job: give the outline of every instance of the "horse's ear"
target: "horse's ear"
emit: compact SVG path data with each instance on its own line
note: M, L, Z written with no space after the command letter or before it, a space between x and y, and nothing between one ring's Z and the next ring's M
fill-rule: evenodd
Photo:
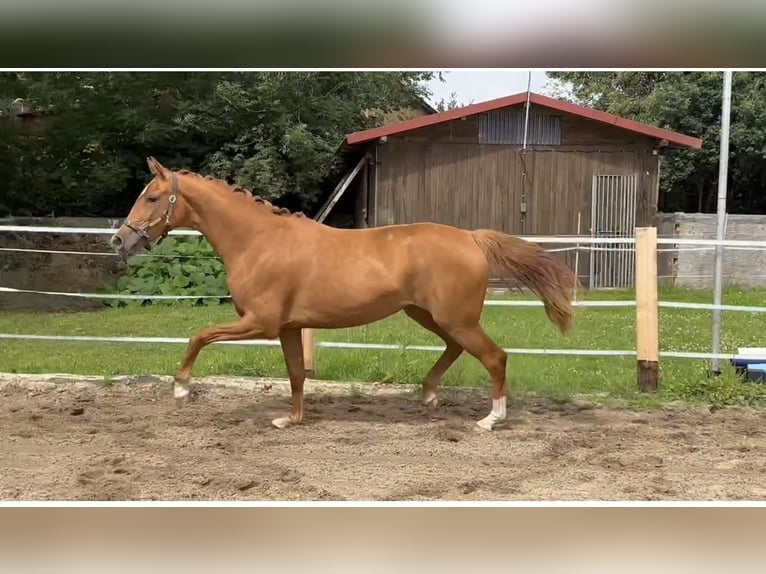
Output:
M149 169L153 175L162 179L165 179L167 174L167 169L163 166L153 157L147 157L147 162Z

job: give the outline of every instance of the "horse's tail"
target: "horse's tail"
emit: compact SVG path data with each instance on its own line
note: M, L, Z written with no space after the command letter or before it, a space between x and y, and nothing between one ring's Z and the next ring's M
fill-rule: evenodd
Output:
M577 284L577 278L567 266L555 255L540 248L537 244L509 235L491 230L475 230L470 232L474 240L484 253L490 266L490 277L515 280L531 290L543 301L547 317L565 334L571 329L574 317L571 301L573 291Z

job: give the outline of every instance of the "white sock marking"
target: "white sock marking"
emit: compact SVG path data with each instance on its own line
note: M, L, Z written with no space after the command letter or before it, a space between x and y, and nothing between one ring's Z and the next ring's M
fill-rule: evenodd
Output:
M174 385L174 398L179 399L186 398L190 393L189 388L181 383L175 382Z
M506 397L504 396L499 399L493 399L492 404L492 410L489 415L477 422L477 425L487 430L491 430L496 423L506 419Z

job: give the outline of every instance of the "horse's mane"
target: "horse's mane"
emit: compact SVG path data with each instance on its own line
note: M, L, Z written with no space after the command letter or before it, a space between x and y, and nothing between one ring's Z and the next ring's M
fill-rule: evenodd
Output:
M304 212L292 212L287 208L276 206L261 196L255 195L249 190L239 185L232 185L225 181L208 175L204 176L198 173L185 169L181 169L176 172L180 175L186 175L217 183L234 193L240 193L253 199L255 203L269 209L274 214L282 216L305 217Z

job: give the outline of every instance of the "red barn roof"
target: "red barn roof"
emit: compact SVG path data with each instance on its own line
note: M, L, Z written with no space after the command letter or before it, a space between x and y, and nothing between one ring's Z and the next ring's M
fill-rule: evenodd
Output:
M527 92L520 93L463 107L358 132L347 135L345 141L346 145L355 145L371 141L386 136L398 134L425 127L447 122L469 116L492 111L526 102ZM604 112L534 93L529 93L530 103L600 122L670 143L694 149L701 149L703 140L675 132L623 118Z

